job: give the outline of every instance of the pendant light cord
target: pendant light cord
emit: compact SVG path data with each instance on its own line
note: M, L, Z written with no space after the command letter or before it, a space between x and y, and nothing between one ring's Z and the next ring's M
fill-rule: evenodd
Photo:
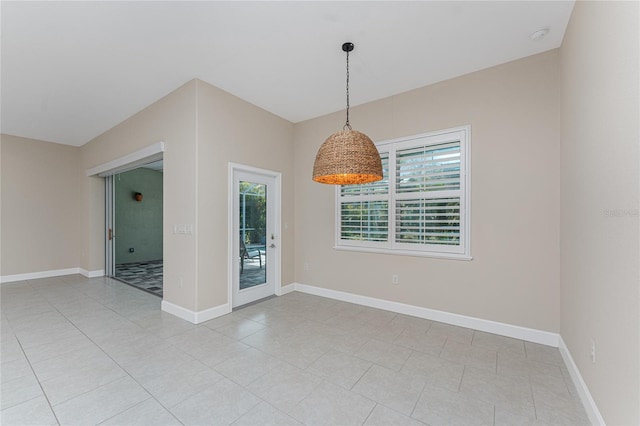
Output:
M349 99L349 52L347 49L346 54L346 122L343 128L344 131L347 127L350 130L352 130L349 120L349 110L350 106Z

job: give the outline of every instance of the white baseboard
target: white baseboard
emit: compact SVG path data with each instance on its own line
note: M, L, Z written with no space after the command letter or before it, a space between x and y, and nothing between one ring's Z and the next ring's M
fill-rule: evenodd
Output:
M559 349L565 364L566 365L581 401L586 411L592 425L600 425L604 426L605 422L594 401L573 359L569 350L561 336L559 337Z
M223 315L230 313L232 308L227 304L221 305L201 311L193 311L167 301L163 300L161 306L162 311L164 311L194 324L198 324Z
M79 268L79 273L88 278L94 278L106 276L104 270L101 270L89 271L85 269L81 268Z
M53 270L19 274L0 276L0 283L5 283L35 279L47 278L61 276L80 274L88 278L93 278L105 276L104 270L89 271L82 268L69 268L65 269Z
M229 304L224 304L218 306L201 311L195 312L195 324L197 324L231 313L232 310Z
M38 279L68 275L79 274L80 272L80 268L70 268L66 269L63 269L44 271L29 273L17 274L1 276L0 279L0 283L5 283L28 280L33 279Z
M554 333L471 317L412 305L359 295L313 286L298 283L294 283L295 290L301 292L371 307L459 326L490 333L555 347L559 346L559 335Z
M296 285L297 284L293 283L281 287L280 291L280 295L284 295L288 293L292 292L296 290Z

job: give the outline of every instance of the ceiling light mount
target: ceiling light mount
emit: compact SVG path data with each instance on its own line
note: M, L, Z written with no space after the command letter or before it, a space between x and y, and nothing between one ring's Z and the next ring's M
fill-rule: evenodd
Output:
M354 44L350 42L344 42L341 49L346 53L346 121L342 131L337 132L328 137L321 146L316 156L313 171L313 180L320 183L339 185L360 184L377 181L383 178L382 166L379 152L369 137L358 131L352 130L349 120L349 52L354 51Z
M546 37L550 30L548 27L544 27L536 30L530 36L531 40L536 41L538 41Z

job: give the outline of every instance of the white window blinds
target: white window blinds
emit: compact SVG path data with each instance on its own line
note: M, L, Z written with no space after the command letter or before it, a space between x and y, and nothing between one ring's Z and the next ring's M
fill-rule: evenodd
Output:
M384 172L383 180L369 184L341 186L337 193L338 198L336 241L337 248L390 252L413 255L432 255L469 258L469 162L468 158L469 128L465 127L379 143Z
M340 187L341 198L340 209L341 227L339 239L353 241L388 242L389 226L388 198L389 188L389 154L382 152L381 156L383 171L383 180L366 184L354 185L344 185Z

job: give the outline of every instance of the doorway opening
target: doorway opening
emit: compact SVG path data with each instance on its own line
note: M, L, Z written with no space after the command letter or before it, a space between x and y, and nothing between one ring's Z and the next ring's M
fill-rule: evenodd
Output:
M125 283L161 297L163 296L163 162L160 160L106 177L107 187L107 220L108 234L107 275Z
M280 173L236 164L230 164L230 222L229 226L230 270L230 305L235 308L279 293L280 269Z

